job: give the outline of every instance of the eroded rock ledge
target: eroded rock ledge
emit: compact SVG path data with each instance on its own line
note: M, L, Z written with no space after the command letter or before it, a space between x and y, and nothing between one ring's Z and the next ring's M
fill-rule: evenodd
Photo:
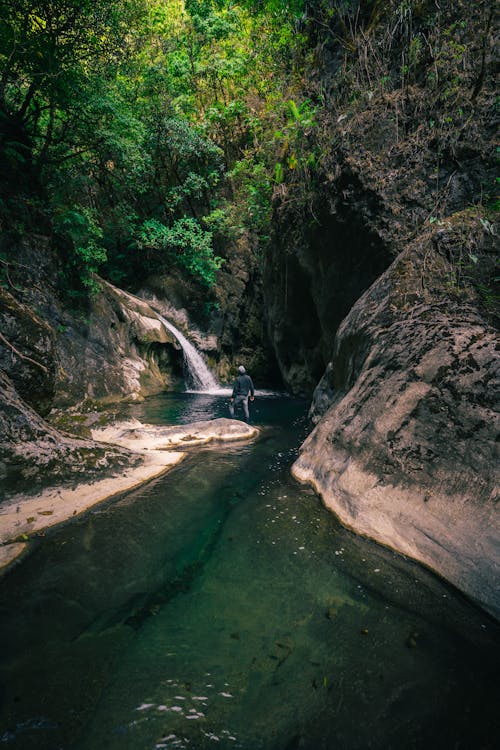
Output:
M429 566L499 618L500 614L500 540L498 518L498 459L496 438L500 422L494 403L499 384L498 338L496 332L481 316L466 292L443 295L443 280L451 276L446 260L429 246L421 244L405 251L360 299L340 327L335 342L333 358L316 392L311 414L319 423L303 445L292 472L298 480L312 484L345 525Z

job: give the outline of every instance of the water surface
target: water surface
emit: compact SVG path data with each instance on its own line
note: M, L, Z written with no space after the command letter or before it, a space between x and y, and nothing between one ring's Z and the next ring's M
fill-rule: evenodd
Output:
M250 750L346 750L428 748L471 750L497 747L498 626L446 584L421 567L341 528L310 491L290 479L289 468L306 429L305 403L271 396L254 401L253 420L264 427L262 438L250 444L227 445L195 453L171 473L41 538L32 555L3 578L0 593L2 660L1 744L17 750L133 750L231 748ZM129 408L129 415L154 424L184 422L225 415L228 401L222 397L181 394L153 398Z

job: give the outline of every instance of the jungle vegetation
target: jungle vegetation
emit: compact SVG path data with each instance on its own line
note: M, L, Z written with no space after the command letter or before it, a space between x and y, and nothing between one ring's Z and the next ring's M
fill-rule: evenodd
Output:
M0 167L5 178L0 194L2 224L20 232L29 227L33 213L46 219L62 262L62 281L68 287L93 289L95 271L124 286L175 266L205 287L212 287L224 258L224 243L248 231L265 243L268 230L273 183L282 179L283 165L276 158L276 143L292 169L301 160L296 147L303 130L313 126L313 106L294 97L300 81L304 42L300 29L304 2L234 2L216 0L4 0L0 13Z
M96 288L95 272L124 287L134 287L150 275L177 271L205 291L214 289L229 246L243 239L253 252L264 254L269 241L273 199L309 207L321 181L332 179L334 149L363 148L356 122L372 109L375 122L383 111L393 111L395 144L409 164L433 150L438 174L447 160L451 170L462 167L465 138L490 129L487 101L476 107L484 91L493 27L493 2L478 0L473 17L465 0L434 2L430 0L212 0L2 0L0 16L0 223L7 232L43 231L50 235L60 263L62 288L84 296ZM481 170L481 222L490 228L492 211L498 211L498 186L487 170ZM439 179L427 221L441 221L446 215L445 195L450 183ZM0 247L0 277L10 259Z

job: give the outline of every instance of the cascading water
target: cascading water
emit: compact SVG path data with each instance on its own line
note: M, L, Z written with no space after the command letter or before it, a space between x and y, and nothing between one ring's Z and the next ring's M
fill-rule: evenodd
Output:
M178 341L182 348L191 386L193 391L217 391L220 387L200 354L196 349L175 326L158 313L158 317L165 327L172 332Z

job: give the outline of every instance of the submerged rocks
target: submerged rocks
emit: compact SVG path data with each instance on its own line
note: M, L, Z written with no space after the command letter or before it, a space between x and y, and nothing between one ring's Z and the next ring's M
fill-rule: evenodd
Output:
M495 614L500 616L500 597L497 584L500 573L500 544L497 503L499 473L496 438L500 422L495 406L500 374L497 333L481 316L470 292L464 289L445 294L444 281L451 276L448 262L423 241L406 250L357 302L338 330L332 361L315 393L312 411L317 426L305 442L292 471L298 480L310 482L345 525L428 565Z
M0 371L0 383L7 388L11 407L11 422L24 431L22 435L11 426L13 441L0 443L0 461L5 458L6 462L0 466L16 466L18 473L13 484L17 494L12 493L0 503L0 570L24 551L24 544L32 535L85 511L94 505L115 495L126 492L174 467L186 457L185 448L203 445L216 441L248 440L259 434L259 430L240 421L223 418L170 427L146 425L134 420L94 430L94 440L80 440L61 435L33 413L31 423L27 421L26 410L17 404L15 392ZM0 410L0 434L5 434L9 426L4 414ZM22 481L23 477L29 480L27 484ZM0 475L0 482L7 477ZM68 479L78 480L69 484Z
M146 456L128 456L129 460L117 471L106 472L102 470L97 474L80 476L80 481L73 486L55 483L34 495L20 494L13 495L8 502L0 503L0 546L0 570L24 550L19 546L48 527L55 525L84 512L95 505L114 496L131 490L143 483L162 474L183 460L185 454L163 451L152 451Z

